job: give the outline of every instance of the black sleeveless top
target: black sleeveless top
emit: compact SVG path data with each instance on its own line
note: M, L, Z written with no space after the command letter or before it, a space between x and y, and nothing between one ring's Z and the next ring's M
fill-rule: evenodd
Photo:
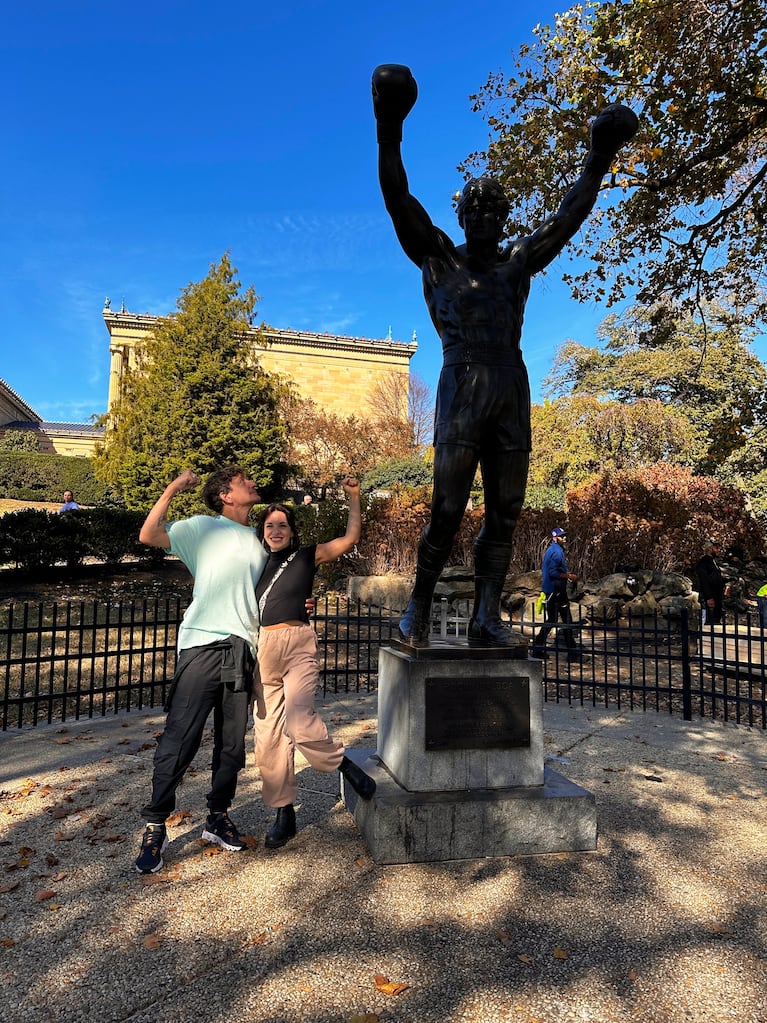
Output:
M265 605L261 613L261 626L280 624L287 621L309 621L305 606L306 599L311 596L313 582L316 571L315 559L316 555L316 545L298 548L290 562L279 575L268 594ZM267 563L255 590L256 597L259 602L280 568L293 552L290 549L269 554Z

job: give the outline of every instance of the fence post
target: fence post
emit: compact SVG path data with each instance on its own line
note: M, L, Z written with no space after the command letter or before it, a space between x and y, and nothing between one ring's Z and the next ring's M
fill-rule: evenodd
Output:
M684 607L681 612L681 634L682 656L682 688L683 720L692 721L692 691L691 668L689 643L690 639L689 618L689 611Z

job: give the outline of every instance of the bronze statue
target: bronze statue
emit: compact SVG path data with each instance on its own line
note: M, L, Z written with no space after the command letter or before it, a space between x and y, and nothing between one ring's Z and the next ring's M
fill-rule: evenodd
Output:
M417 84L406 65L380 65L373 73L373 100L379 150L379 179L385 203L404 253L421 269L426 303L442 343L444 360L436 395L434 483L430 521L419 542L414 590L400 624L400 638L416 646L428 644L433 591L459 528L478 464L482 469L486 517L474 548L475 598L469 629L470 642L515 647L520 642L500 619L500 599L511 557L513 532L524 501L531 444L529 383L519 344L524 311L532 276L547 266L575 233L594 206L602 180L620 147L634 135L639 124L634 113L622 105L609 105L591 125L591 147L583 171L554 214L529 235L499 247L510 206L499 181L485 176L467 182L457 207L458 218L467 242L458 246L434 224L421 204L411 195L400 151L403 122L417 99Z

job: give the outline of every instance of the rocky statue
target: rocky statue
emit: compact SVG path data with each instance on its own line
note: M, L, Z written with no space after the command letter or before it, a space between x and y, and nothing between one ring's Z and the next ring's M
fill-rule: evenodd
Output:
M401 640L414 646L428 645L433 591L448 557L466 506L477 466L481 466L485 501L484 523L474 548L475 599L469 629L470 643L518 648L521 640L501 621L500 600L511 557L513 533L525 496L531 442L529 385L520 347L521 327L532 276L554 259L592 211L604 176L621 146L633 137L639 124L633 112L622 105L609 105L592 123L590 149L581 174L564 197L558 210L528 235L500 245L510 206L499 181L486 176L468 181L457 205L458 222L465 234L465 243L457 245L432 222L424 207L411 195L401 155L402 126L417 97L417 85L408 67L395 64L380 65L373 74L373 103L377 126L380 187L402 249L421 270L426 304L442 343L443 365L436 393L434 483L430 520L419 542L414 590L399 627Z

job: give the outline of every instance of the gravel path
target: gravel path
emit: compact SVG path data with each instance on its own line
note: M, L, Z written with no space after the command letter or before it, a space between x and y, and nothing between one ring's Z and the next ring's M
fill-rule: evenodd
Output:
M253 842L241 855L214 851L200 842L210 745L208 738L182 788L165 871L143 879L132 870L142 826L136 812L148 795L154 744L163 716L148 712L0 735L0 965L3 1018L16 1023L75 1021L305 1023L610 1023L725 1023L764 1023L767 1003L767 734L743 727L547 704L544 709L546 753L552 767L596 794L600 835L597 852L377 867L339 798L338 778L302 768L298 836L281 851L264 850L263 833L272 816L261 806L258 775L251 761L243 774L232 817ZM332 731L350 745L376 747L375 695L329 697L322 710Z

